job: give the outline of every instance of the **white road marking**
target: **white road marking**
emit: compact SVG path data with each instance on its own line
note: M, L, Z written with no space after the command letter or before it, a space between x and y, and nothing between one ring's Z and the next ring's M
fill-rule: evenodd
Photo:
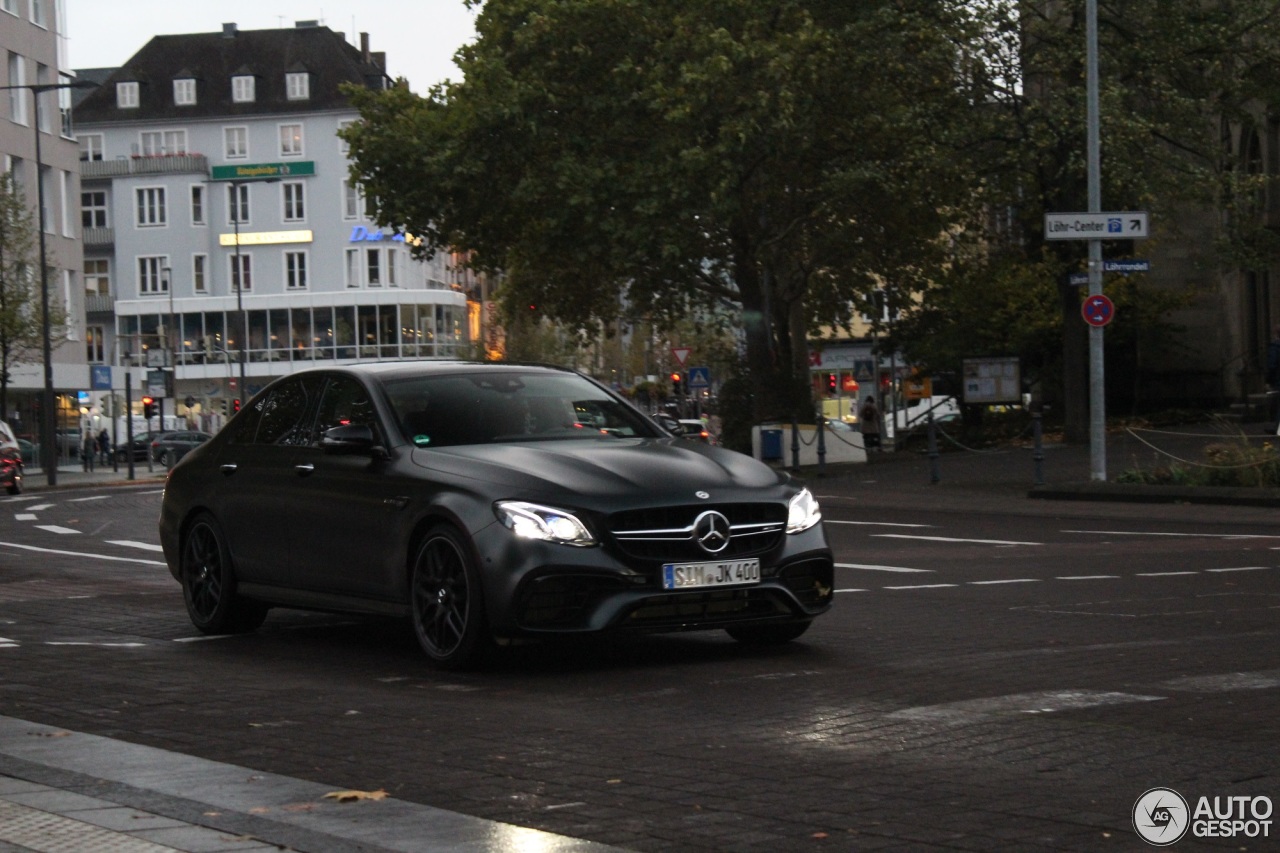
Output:
M914 523L897 523L881 522L859 521L850 521L829 519L824 517L823 521L827 524L841 524L871 526L897 527L912 528L923 528L932 527L933 525Z
M1121 576L1115 575L1088 575L1086 576L1059 576L1055 578L1058 580L1069 580L1067 581L1082 580L1109 579L1117 579Z
M1267 570L1271 568L1270 566L1247 566L1249 567L1219 568L1207 569L1204 571L1218 573L1227 572L1256 571Z
M235 634L229 634L225 635L204 635L174 639L173 642L184 643L199 642L203 641L224 639L236 636Z
M107 495L96 495L94 496L70 499L68 502L84 502L104 500L111 496Z
M1017 583L1040 582L1042 579L1034 578L1018 578L1016 579L1001 579L995 580L973 581L968 583L972 585L989 585Z
M850 588L848 589L837 589L833 592L838 593L868 592L867 589Z
M958 584L945 583L940 584L913 585L903 586L889 586L883 587L884 589L897 590L932 589L935 588L943 588L956 587Z
M1280 538L1280 536L1265 534L1226 534L1140 531L1106 530L1080 530L1068 529L1060 532L1065 533L1095 535L1171 537L1227 539L1235 539Z
M135 563L154 566L167 566L165 562L159 561L71 551L43 548L16 543L0 541L0 546L8 547L42 553L79 557L98 560Z
M1162 572L1140 573L1135 574L1138 577L1161 577L1187 575L1196 575L1200 573L1199 571L1173 571L1169 572Z
M148 543L130 540L105 540L110 544L147 550L157 552L161 552L163 547L158 544Z
M1063 690L1026 693L967 700L928 706L913 707L890 713L889 718L917 720L960 722L982 717L1008 715L1050 713L1110 705L1163 700L1167 697L1104 691L1078 690Z
M36 520L38 516L32 513L18 513L14 515L16 521L31 521Z
M836 563L834 567L841 568L906 573L926 573L931 572L934 570L866 564Z
M37 529L44 530L48 532L60 534L79 534L81 531L56 525L36 525Z
M122 642L118 643L106 642L66 641L47 641L44 645L57 646L84 646L101 647L124 648L138 648L143 647L147 644L138 642Z
M933 541L945 542L1002 545L1041 545L1044 543L1036 542L980 539L961 538L934 536L926 536L903 534L870 534L874 537L881 538L892 538Z
M1161 682L1158 686L1167 689L1194 692L1230 692L1242 690L1268 689L1280 686L1280 669L1271 670L1182 677Z
M43 511L50 508L55 505L51 503L47 503L45 504L41 504L33 505L27 508L29 510L33 512Z
M17 641L2 637L0 637L0 648L15 648L19 646Z

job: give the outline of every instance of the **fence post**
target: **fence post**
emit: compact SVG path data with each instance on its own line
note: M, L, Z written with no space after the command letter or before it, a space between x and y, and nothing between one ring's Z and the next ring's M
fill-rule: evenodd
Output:
M791 423L791 433L792 439L791 443L792 459L792 465L791 467L793 471L798 471L800 467L799 460L800 441L798 435L798 418L793 416Z
M1034 446L1033 456L1034 462L1034 485L1039 486L1044 485L1043 466L1044 456L1042 438L1042 414L1037 412L1032 415Z
M825 442L826 420L824 414L818 414L816 419L817 433L817 448L818 470L821 477L825 472L825 461L826 451Z
M940 482L939 455L936 430L936 424L934 419L932 409L928 413L927 433L928 435L928 455L930 460L931 482L933 484Z

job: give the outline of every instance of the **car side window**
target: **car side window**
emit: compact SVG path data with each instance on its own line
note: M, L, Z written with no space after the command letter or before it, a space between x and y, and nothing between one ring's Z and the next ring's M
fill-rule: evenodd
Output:
M365 388L355 379L345 376L335 376L329 382L321 399L319 410L311 440L311 444L318 444L325 431L334 427L350 425L366 425L374 429L375 440L378 436L377 419L373 402Z
M268 394L254 403L257 427L250 443L286 446L307 445L310 431L308 416L312 408L317 380L312 377L298 377L281 383ZM237 435L237 443L243 443L246 438L242 435Z

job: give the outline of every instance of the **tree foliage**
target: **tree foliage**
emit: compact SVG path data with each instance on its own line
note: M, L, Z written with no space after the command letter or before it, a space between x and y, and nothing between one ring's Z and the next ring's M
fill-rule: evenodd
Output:
M351 92L364 120L345 131L354 159L353 175L377 198L380 221L424 235L429 245L469 249L480 264L505 271L508 297L516 303L532 301L563 322L583 327L624 313L665 323L699 310L734 310L744 331L748 374L762 393L756 407L771 414L807 407L807 334L818 322L847 322L852 300L887 277L909 286L925 283L946 263L944 232L954 210L968 202L971 179L963 149L974 104L959 57L972 34L969 3L924 0L488 0L477 20L478 39L457 57L465 79L419 97L402 88L380 93Z

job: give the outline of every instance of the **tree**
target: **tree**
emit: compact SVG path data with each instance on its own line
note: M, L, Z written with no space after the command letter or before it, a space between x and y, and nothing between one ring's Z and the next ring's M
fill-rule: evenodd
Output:
M11 370L15 365L34 362L42 355L42 309L39 254L34 219L30 207L13 183L11 174L0 175L0 419L8 420L8 391L11 380ZM65 313L50 305L50 328L59 329L65 325Z
M742 330L755 417L810 413L806 335L818 322L846 323L858 295L888 278L907 288L919 287L947 263L946 232L956 209L969 203L970 171L963 149L975 101L958 59L973 31L969 3L948 0L487 0L477 20L477 41L458 52L464 82L439 86L422 99L401 87L382 92L347 90L363 119L343 132L353 151L352 175L376 201L379 222L425 236L424 248L449 246L470 251L480 267L504 270L507 305L535 302L544 314L579 329L615 319L622 309L664 326L698 311L734 311Z

